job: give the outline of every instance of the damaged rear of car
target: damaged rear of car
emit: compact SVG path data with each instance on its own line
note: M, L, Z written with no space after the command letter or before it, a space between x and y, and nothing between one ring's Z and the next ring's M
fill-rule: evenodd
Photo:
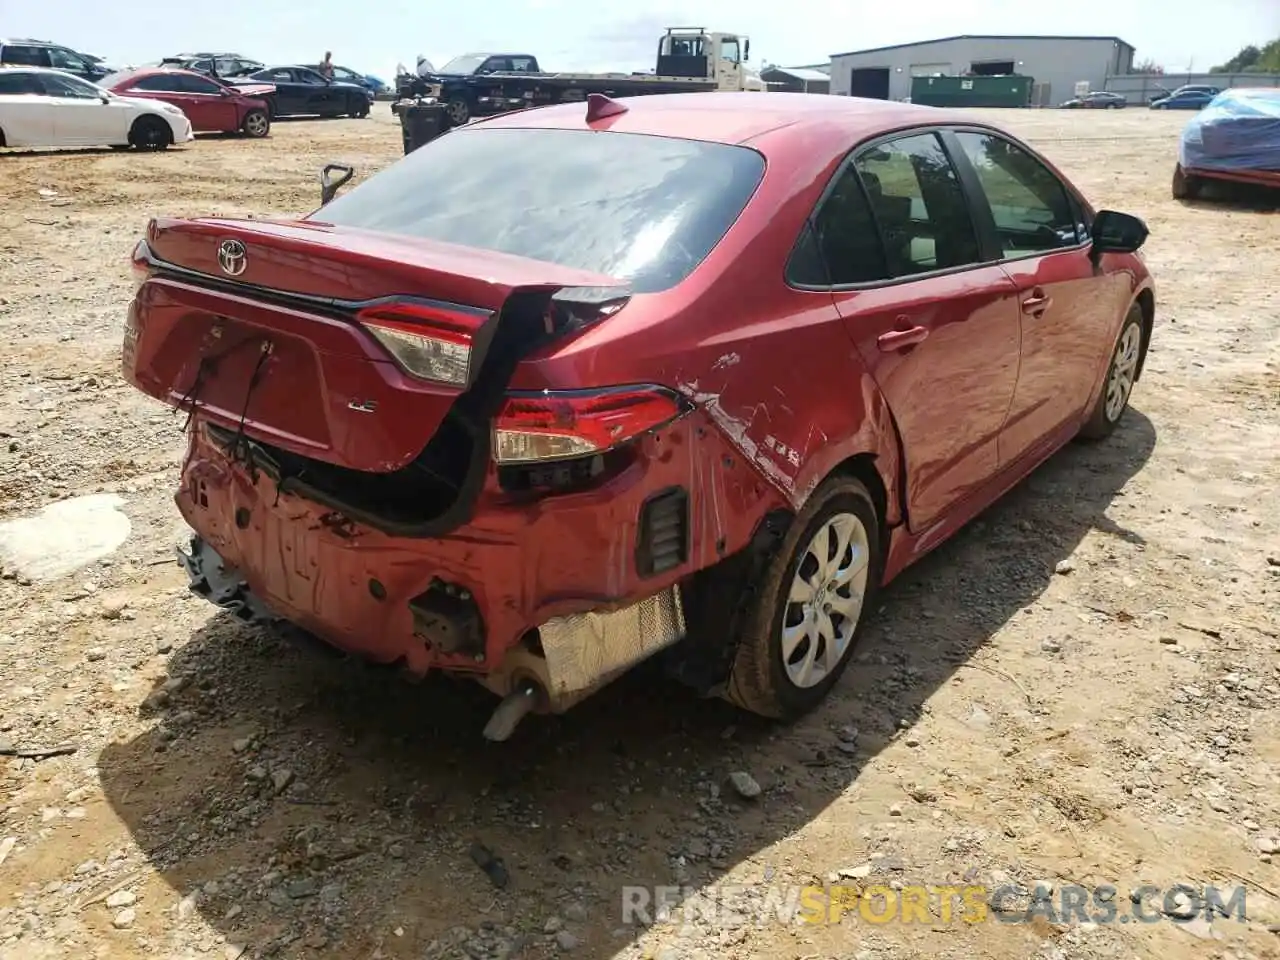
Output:
M697 300L697 269L740 217L765 175L765 158L749 146L582 129L486 128L484 124L442 138L300 221L154 219L133 255L139 286L129 309L123 362L126 378L143 392L189 413L188 446L177 504L197 535L184 559L196 590L247 619L288 619L344 651L421 676L435 669L476 678L504 699L486 733L502 740L527 710L563 710L642 659L683 640L688 631L684 590L697 574L756 537L761 516L786 502L779 490L727 469L741 454L680 374L681 344L667 331Z

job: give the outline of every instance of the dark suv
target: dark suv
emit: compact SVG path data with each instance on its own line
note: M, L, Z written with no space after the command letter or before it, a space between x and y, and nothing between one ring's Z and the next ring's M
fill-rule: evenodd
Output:
M67 47L40 40L28 39L11 39L0 41L0 65L51 67L76 75L95 83L112 71L107 66Z

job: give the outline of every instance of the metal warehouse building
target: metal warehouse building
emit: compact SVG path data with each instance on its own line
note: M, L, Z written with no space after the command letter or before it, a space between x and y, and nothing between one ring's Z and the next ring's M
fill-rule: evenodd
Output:
M898 100L910 97L913 76L966 75L988 76L1017 73L1035 79L1031 102L1037 105L1051 105L1071 97L1078 82L1087 81L1091 89L1103 90L1108 76L1130 73L1136 48L1115 36L1020 36L964 35L832 55L831 62L831 94Z

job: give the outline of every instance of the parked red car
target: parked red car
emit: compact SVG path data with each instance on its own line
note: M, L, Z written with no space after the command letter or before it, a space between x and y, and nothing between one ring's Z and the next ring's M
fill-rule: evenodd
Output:
M1154 313L1153 284L1138 252L1148 231L1137 217L1094 209L1048 161L1000 128L927 107L840 97L709 93L589 101L503 115L453 130L299 221L154 219L133 256L141 284L128 310L124 375L145 393L193 413L177 505L198 536L184 557L195 590L244 617L288 618L337 647L420 675L435 669L476 678L504 697L485 734L501 740L528 709L558 711L660 650L678 675L761 715L791 718L816 705L843 671L877 588L945 539L1074 436L1105 437L1121 418L1149 347Z
M256 138L268 136L271 124L270 96L274 93L274 87L267 83L252 85L228 85L196 72L178 69L150 68L117 73L103 80L101 85L118 95L154 99L177 106L185 112L195 131L237 133Z

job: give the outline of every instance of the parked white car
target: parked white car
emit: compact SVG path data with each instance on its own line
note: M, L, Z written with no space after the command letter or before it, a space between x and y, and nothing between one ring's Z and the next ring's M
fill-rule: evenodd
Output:
M55 69L32 67L7 68L0 68L0 147L76 147L91 146L134 147L141 150L158 150L194 139L191 124L180 108L155 100L118 96L83 79Z

